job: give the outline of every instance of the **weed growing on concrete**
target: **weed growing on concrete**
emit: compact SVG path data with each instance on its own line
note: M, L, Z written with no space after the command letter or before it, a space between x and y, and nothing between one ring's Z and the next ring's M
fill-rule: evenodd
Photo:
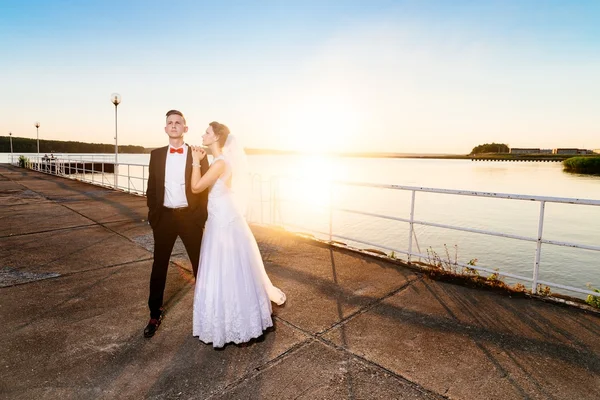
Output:
M465 275L473 275L478 277L481 275L480 274L478 270L474 268L465 267L463 271ZM478 261L478 259L474 258L475 259L471 259L467 264L473 266L475 266Z
M599 308L600 308L600 296L590 295L588 295L586 299L586 303L594 307ZM587 285L589 289L597 293L600 293L600 289L594 288L589 282Z
M551 290L550 287L544 285L538 284L537 287L537 294L541 296L548 296L551 294Z
M487 281L492 282L496 282L500 280L498 272L494 273L493 273L487 277ZM497 271L498 271L498 269L494 269Z
M445 253L445 257L440 256L432 247L427 248L427 266L430 267L429 274L432 278L437 277L449 280L457 280L477 286L483 286L515 291L503 281L503 277L499 274L498 270L487 277L481 276L480 271L474 268L465 267L459 269L458 262L458 250L455 244L452 256L447 245L444 245ZM477 265L478 259L472 258L467 264L473 267ZM520 286L525 289L523 285Z
M455 244L455 256L454 261L451 260L448 248L446 244L444 244L446 258L442 258L431 246L427 249L427 264L441 271L453 273L455 274L458 273L457 268L457 247Z
M29 159L26 157L22 155L21 155L18 160L18 163L19 167L24 168L25 168L26 164L29 163Z
M528 291L526 287L522 284L521 283L517 283L513 285L512 289L516 292L520 292L524 293Z

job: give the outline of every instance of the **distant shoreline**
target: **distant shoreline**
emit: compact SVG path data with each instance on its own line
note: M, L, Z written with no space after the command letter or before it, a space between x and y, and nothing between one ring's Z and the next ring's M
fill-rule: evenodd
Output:
M342 157L355 158L402 158L425 159L451 159L481 161L552 161L559 162L575 156L583 157L598 156L596 155L552 154L511 154L505 153L465 154L445 154L403 153L386 153L364 152L330 152L316 153L286 150L280 150L258 149L246 148L245 150L247 155L283 155L306 156Z
M423 159L448 159L482 161L552 161L559 162L574 157L591 157L598 156L598 154L583 155L567 154L518 154L500 153L466 154L420 153L375 152L319 152L250 148L244 148L247 155L299 156L318 157L368 158ZM119 146L119 154L148 154L156 148L147 148L140 146ZM75 154L114 154L114 151L106 152L88 152L73 152ZM55 151L51 153L71 153L71 152ZM45 149L40 149L40 153L50 153L45 151ZM22 151L15 150L15 153L23 153ZM0 151L2 153L11 153L6 151ZM26 151L25 153L31 153L31 151ZM139 152L142 148L143 152Z
M348 157L351 158L430 158L453 159L467 159L471 158L470 156L461 154L443 154L407 153L396 153L362 152L310 152L304 151L282 150L245 148L246 155L283 155L306 156Z

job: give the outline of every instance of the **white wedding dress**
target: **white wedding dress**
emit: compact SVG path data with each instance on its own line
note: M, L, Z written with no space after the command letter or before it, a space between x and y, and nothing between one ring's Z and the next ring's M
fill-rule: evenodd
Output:
M198 276L196 281L193 308L193 336L197 336L202 342L211 343L215 347L221 347L230 342L242 343L261 336L264 330L273 326L271 301L281 305L286 301L285 293L273 286L265 271L263 262L255 239L228 185L232 174L230 162L222 155L213 159L213 163L221 159L226 162L226 170L210 189L208 200L208 216L202 241Z

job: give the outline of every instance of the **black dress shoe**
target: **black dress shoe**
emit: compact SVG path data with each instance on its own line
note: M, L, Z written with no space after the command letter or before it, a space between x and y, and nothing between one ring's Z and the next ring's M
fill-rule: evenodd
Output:
M144 337L147 338L154 336L154 335L161 323L161 317L157 318L159 319L150 319L150 320L147 326L145 327L144 332Z

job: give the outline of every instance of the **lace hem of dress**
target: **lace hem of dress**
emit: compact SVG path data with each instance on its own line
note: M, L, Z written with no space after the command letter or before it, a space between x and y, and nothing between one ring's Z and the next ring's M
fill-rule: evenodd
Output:
M205 343L212 343L213 347L217 348L222 347L227 343L233 342L237 344L247 342L262 335L263 331L273 326L272 318L270 314L270 304L266 301L260 301L258 306L248 315L242 316L240 312L233 310L228 310L224 318L214 318L213 314L206 311L214 309L209 305L204 309L197 311L193 319L199 323L194 323L193 330L193 336Z
M214 335L207 329L203 329L199 332L194 331L193 336L198 338L201 341L207 344L212 344L214 348L219 348L228 343L233 343L238 344L247 342L253 339L257 338L263 334L265 330L273 326L272 318L266 318L261 320L263 324L250 327L246 327L243 332L226 331L225 335Z

